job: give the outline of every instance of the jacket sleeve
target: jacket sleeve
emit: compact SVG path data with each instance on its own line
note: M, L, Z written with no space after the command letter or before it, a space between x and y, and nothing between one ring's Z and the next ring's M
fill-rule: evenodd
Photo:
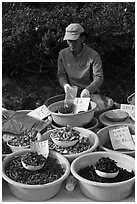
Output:
M104 79L102 66L102 62L100 56L97 54L96 54L94 59L92 63L92 67L91 65L90 70L91 68L90 72L92 76L93 74L93 81L85 88L89 90L91 94L96 92L97 90L98 92L100 87L103 83Z
M59 52L58 61L58 66L57 77L59 82L62 88L63 87L64 87L65 84L68 83L67 73L66 73L63 62L63 56L61 51Z

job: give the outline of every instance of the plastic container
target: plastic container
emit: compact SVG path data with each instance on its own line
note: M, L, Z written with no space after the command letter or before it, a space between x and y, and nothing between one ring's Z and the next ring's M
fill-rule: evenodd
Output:
M84 136L89 138L89 140L92 145L92 147L87 150L84 151L79 153L67 154L63 154L69 161L70 162L71 162L78 157L84 154L85 154L96 151L98 146L99 146L99 139L97 135L97 134L90 130L84 128L78 127L73 127L76 128L80 133L80 134ZM48 131L42 135L42 139L43 141L47 139L50 140L51 140L50 135L52 131L53 130L50 130Z
M115 125L107 126L101 129L97 132L97 134L99 138L100 143L99 145L99 149L104 151L111 152L118 152L124 154L131 155L129 156L135 157L135 151L133 150L118 151L111 149L111 146L109 145L110 141L109 136L109 129L112 128L118 127L124 125L122 124L117 124L119 125ZM126 124L126 126L128 126L131 133L131 134L135 135L135 125L130 124ZM107 142L110 147L106 147L106 146Z
M114 101L110 98L106 96L100 95L105 104L106 107L103 109L99 109L99 107L95 109L94 114L94 115L98 120L99 122L99 116L104 112L108 110L111 110L114 106ZM53 96L46 100L45 104L47 107L54 103L59 101L63 101L65 98L65 94L61 94L59 95ZM98 105L98 101L94 100L93 101ZM98 125L101 126L100 122Z
M77 113L64 114L58 113L58 111L62 106L63 108L64 102L65 101L59 101L57 102L56 102L52 104L48 107L50 112L51 112L51 114L53 121L57 124L61 126L69 125L73 127L76 126L81 127L87 124L91 121L94 116L94 112L97 107L96 103L91 101L90 103L92 108L89 110L85 112Z
M94 117L93 118L93 119L87 124L82 127L88 129L92 131L96 130L99 124L98 120ZM51 126L54 130L56 128L60 128L63 126L60 126L53 121L52 120Z
M57 194L60 190L62 183L68 176L70 173L70 165L68 161L65 157L58 153L51 151L50 152L49 156L53 158L57 159L58 163L62 165L62 166L65 170L65 173L57 180L53 181L53 182L41 185L31 185L19 183L9 178L5 173L5 166L6 166L8 162L10 162L15 155L20 155L26 153L31 150L20 150L22 151L12 153L12 154L8 156L3 160L2 173L3 179L7 181L9 186L9 188L12 194L21 200L38 202L47 200L51 198Z
M112 183L102 183L89 180L82 177L77 173L79 170L92 164L94 166L95 164L99 159L100 158L105 156L115 160L118 164L121 167L129 171L135 170L135 159L127 155L121 154L114 152L94 152L89 154L83 155L73 161L71 165L71 172L76 179L78 179L79 185L82 193L89 198L93 199L97 201L110 202L120 201L129 196L133 190L134 188L135 180L135 176L132 178L128 180L120 182Z

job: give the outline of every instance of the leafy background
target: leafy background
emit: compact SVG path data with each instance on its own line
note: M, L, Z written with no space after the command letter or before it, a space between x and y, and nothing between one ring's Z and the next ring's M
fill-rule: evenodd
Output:
M59 51L63 48L67 46L63 39L65 29L71 22L79 22L84 28L86 32L86 43L100 54L102 60L105 80L101 89L101 93L111 98L118 103L127 103L127 97L135 91L135 8L135 2L48 2L18 2L14 3L8 2L2 2L2 74L3 82L2 93L3 105L8 108L16 110L21 109L32 109L44 103L47 98L59 94L63 91L58 83L56 75L57 71L57 59Z

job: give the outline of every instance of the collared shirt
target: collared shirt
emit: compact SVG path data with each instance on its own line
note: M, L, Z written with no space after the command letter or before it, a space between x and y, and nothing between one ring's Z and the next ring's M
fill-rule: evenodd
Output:
M75 57L71 51L70 51L69 47L64 49L59 52L58 61L58 72L57 74L58 78L65 78L71 86L75 86L74 85L78 86L79 90L83 90L84 88L88 89L91 93L93 93L99 90L99 88L103 82L103 76L102 63L100 57L96 51L92 49L85 45L84 45L82 50L80 54Z

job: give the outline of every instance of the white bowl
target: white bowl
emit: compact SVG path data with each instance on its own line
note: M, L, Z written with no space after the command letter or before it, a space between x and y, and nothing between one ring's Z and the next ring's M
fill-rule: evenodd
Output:
M42 169L45 163L44 161L42 164L38 165L35 166L26 164L23 160L21 160L22 166L26 169L32 171L34 171Z
M97 135L97 134L90 130L84 128L78 127L73 127L80 132L80 135L84 136L89 138L89 140L92 145L92 147L87 150L84 151L79 153L73 154L61 154L63 155L71 162L78 157L84 154L86 154L97 150L97 148L99 145L99 139ZM42 141L47 140L45 139L51 140L50 135L53 130L50 130L48 131L42 135Z
M96 130L99 124L98 119L94 117L93 117L91 121L87 124L83 126L83 128L88 129L93 131ZM60 126L53 121L52 121L51 125L52 129L62 128L60 127L62 126Z
M52 140L55 144L59 146L66 147L74 146L78 141L78 140L69 141L65 141L61 140L63 141L55 139L54 137L50 136Z
M86 112L76 113L64 114L58 113L58 111L62 106L63 108L64 102L65 101L59 101L57 102L56 102L48 106L48 108L51 113L52 118L55 123L61 126L69 125L73 127L76 126L81 127L79 126L84 126L84 125L89 123L94 116L94 112L97 107L97 104L94 102L90 101L90 104L92 108Z
M82 193L88 197L95 200L102 201L111 201L111 202L115 201L119 201L129 196L133 190L134 189L135 177L125 181L114 183L102 183L88 180L80 176L77 172L81 169L88 166L88 165L92 165L94 166L95 164L100 158L105 156L117 161L117 165L129 171L135 170L135 159L127 155L121 154L114 152L94 152L89 154L83 155L73 161L71 165L71 172L76 179L78 179L79 185Z
M21 146L16 146L10 145L7 141L7 144L10 148L12 151L12 152L16 152L22 150L31 148L30 147L30 145L24 146L19 145Z
M97 134L99 138L100 143L99 146L100 150L106 151L109 152L118 152L129 155L133 157L135 157L135 151L133 150L117 151L112 149L111 150L111 145L109 145L110 147L107 147L103 145L106 144L108 141L108 143L110 142L109 135L109 129L112 128L119 127L123 125L124 124L117 124L119 125L115 125L107 126L101 129L97 132ZM131 124L126 124L126 126L128 126L131 133L131 134L135 135L135 125Z
M117 176L119 172L119 171L113 173L109 173L103 172L99 170L95 169L97 170L95 170L97 174L101 177L106 178L113 178Z
M106 111L104 114L107 119L113 122L119 122L123 121L129 117L129 114L126 112L122 110L118 109L114 109L112 110Z
M22 151L12 153L12 154L8 156L3 160L2 171L2 175L5 181L6 180L8 182L9 188L12 194L19 198L19 199L29 201L44 201L49 199L56 195L60 190L62 183L68 176L70 172L70 165L68 161L65 157L60 154L53 151L50 151L50 152L49 156L58 160L56 161L65 169L65 173L57 180L53 181L53 182L41 185L31 185L19 183L9 178L5 173L5 166L6 166L8 162L10 162L15 155L21 155L30 151L31 150L20 150Z

